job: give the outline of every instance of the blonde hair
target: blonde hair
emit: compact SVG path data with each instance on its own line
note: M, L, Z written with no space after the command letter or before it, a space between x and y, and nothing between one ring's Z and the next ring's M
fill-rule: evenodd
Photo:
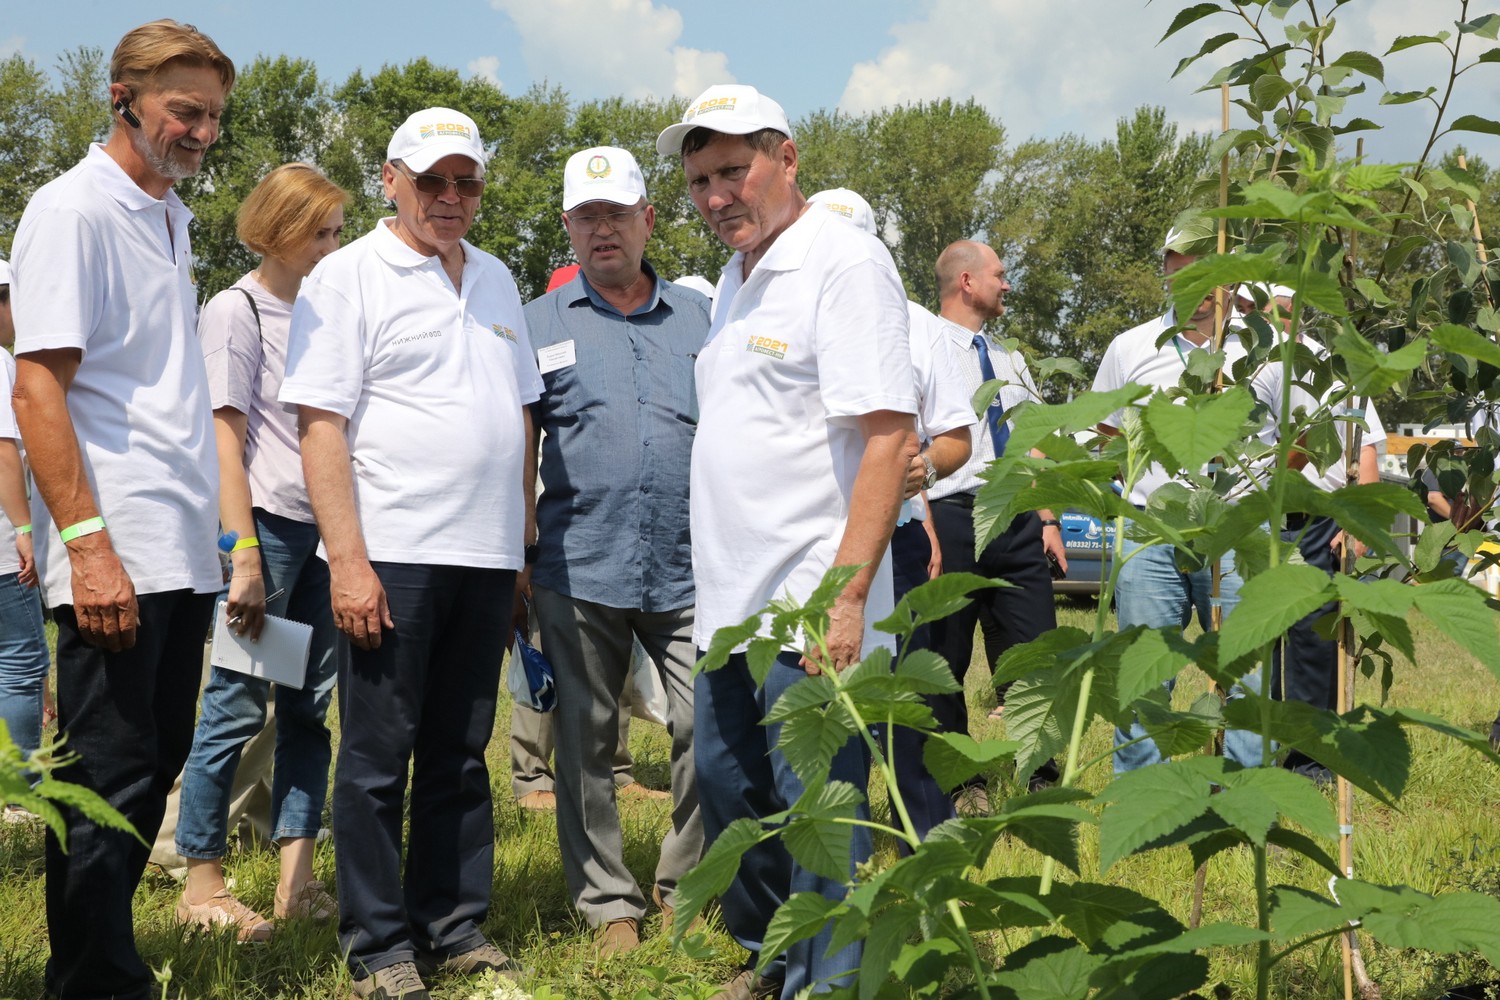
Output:
M332 211L348 202L348 193L328 179L316 168L306 163L294 162L277 167L264 177L240 206L237 215L237 233L241 242L261 256L284 258L303 249L314 237Z
M231 91L235 80L235 66L213 40L189 24L183 24L171 19L161 19L137 27L124 35L113 52L109 68L111 83L124 83L136 92L148 86L169 62L180 61L188 65L211 68L217 71L226 95Z

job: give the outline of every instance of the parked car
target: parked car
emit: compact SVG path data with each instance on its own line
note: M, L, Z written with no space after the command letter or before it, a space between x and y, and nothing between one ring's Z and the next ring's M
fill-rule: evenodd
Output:
M1053 580L1054 593L1097 596L1101 590L1101 582L1107 572L1107 559L1113 547L1114 525L1105 526L1095 517L1078 511L1069 510L1062 512L1059 518L1068 564L1067 577Z

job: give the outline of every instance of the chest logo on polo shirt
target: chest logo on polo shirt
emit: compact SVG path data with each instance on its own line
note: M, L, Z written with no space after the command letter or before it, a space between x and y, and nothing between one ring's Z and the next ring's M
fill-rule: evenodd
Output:
M516 344L518 340L515 331L501 324L492 324L492 329L495 335Z
M766 355L778 359L784 359L790 344L786 342L762 336L752 335L748 338L746 351Z

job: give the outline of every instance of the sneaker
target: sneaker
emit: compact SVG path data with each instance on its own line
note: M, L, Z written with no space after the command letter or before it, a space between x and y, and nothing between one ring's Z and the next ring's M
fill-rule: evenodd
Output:
M536 790L520 796L517 800L518 804L522 809L532 811L556 811L556 798L555 793L549 790Z
M317 880L310 880L299 890L289 897L284 895L281 885L277 885L274 912L276 919L303 918L321 922L329 920L337 915L337 903L326 890L325 882Z
M653 801L662 801L671 799L671 792L649 788L636 780L622 786L617 789L617 796L625 798Z
M516 963L495 945L487 941L477 947L461 953L449 955L441 955L434 953L422 953L418 959L420 970L424 975L441 975L452 974L468 976L492 971L504 977L513 979L520 971Z
M595 948L600 958L606 959L635 950L640 945L639 922L636 918L627 917L611 920L600 929L595 938Z
M3 822L7 824L28 825L38 825L42 823L41 817L20 806L12 805L5 805L3 811Z
M780 980L769 979L758 974L752 969L744 968L720 987L720 992L712 995L712 1000L779 1000L783 984Z
M236 927L236 938L241 943L261 943L269 940L274 926L258 913L234 897L227 886L199 905L189 903L184 896L179 899L176 909L176 918L179 924L209 931L218 931L227 926Z
M352 980L353 997L374 1000L430 1000L428 991L414 964L410 962L400 962L382 969L364 978Z

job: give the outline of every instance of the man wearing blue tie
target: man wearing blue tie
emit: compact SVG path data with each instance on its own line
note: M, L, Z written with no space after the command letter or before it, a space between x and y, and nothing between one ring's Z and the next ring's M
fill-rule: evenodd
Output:
M970 667L976 621L983 631L986 660L991 666L1008 648L1031 640L1057 626L1048 556L1055 558L1061 571L1066 572L1066 556L1058 522L1049 510L1021 514L975 558L974 498L983 481L978 474L1004 451L1010 430L1005 414L1021 401L1040 397L1021 354L1003 349L983 333L985 323L1004 314L1004 296L1010 289L1004 265L990 246L965 239L949 245L939 256L936 267L942 319L972 393L986 381L997 378L1004 383L976 431L971 456L966 465L928 491L934 525L943 551L944 572L968 572L1005 580L1014 586L978 592L969 606L932 626L933 649L945 657L961 684ZM968 734L968 709L962 692L935 698L934 711L940 730ZM990 812L985 780L981 775L954 792L958 812L971 816ZM1055 768L1050 761L1031 777L1032 783L1054 779Z

